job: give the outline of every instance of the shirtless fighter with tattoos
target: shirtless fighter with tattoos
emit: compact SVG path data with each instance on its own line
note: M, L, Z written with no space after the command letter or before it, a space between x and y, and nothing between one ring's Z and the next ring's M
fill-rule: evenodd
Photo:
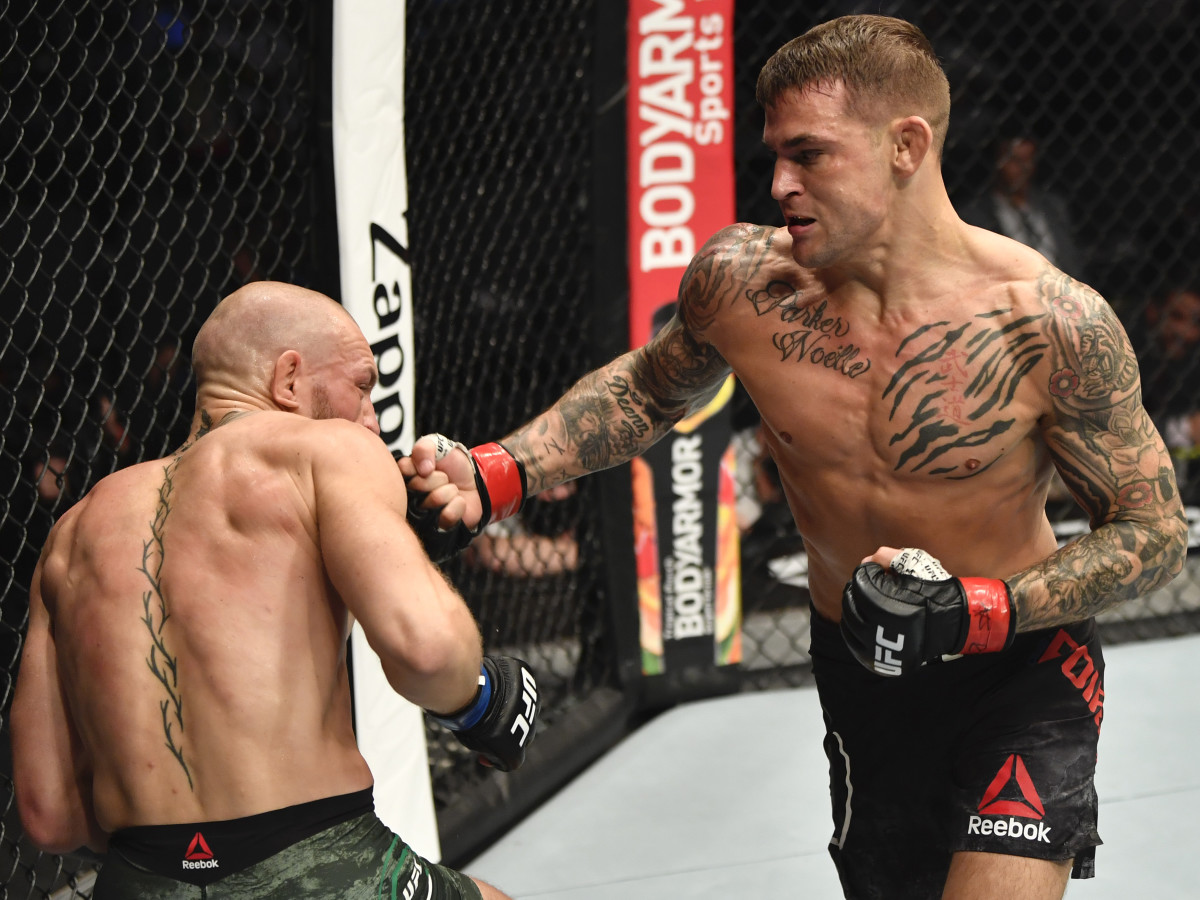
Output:
M500 441L462 453L427 435L403 465L416 486L437 467L468 493L462 525L476 527L483 512L516 509L523 495L635 457L706 400L732 369L753 397L809 559L814 671L826 721L834 831L830 848L848 898L1059 898L1070 875L1091 876L1098 837L1093 777L1103 705L1103 662L1093 615L1168 582L1182 568L1186 528L1168 453L1141 405L1138 369L1125 333L1105 300L1019 243L963 223L950 204L939 167L951 109L948 82L925 35L907 22L879 16L851 16L824 23L782 47L760 73L756 95L765 112L764 143L776 156L772 190L785 226L732 225L711 237L680 282L678 316L650 342L583 378L549 410ZM1059 550L1044 508L1055 468L1091 519L1091 533Z
M222 300L195 339L197 406L189 439L170 457L129 467L105 478L52 529L31 584L29 624L11 717L15 786L22 824L31 842L50 853L89 848L106 854L94 898L276 900L398 897L505 898L498 890L421 859L373 811L372 774L355 745L346 652L351 617L358 621L394 690L433 713L493 765L509 770L522 762L536 712L536 682L520 659L482 657L478 627L463 600L433 566L406 522L406 488L380 433L370 396L378 375L371 348L352 318L334 300L299 287L260 281ZM445 483L429 499L462 506Z

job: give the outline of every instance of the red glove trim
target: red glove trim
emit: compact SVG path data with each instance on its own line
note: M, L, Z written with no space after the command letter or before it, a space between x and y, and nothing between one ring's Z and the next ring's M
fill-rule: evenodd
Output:
M966 640L963 647L959 652L965 654L996 652L1007 649L1011 645L1015 632L1015 618L1012 614L1011 598L1005 582L998 579L969 577L960 579L966 598L968 617L968 628Z
M489 521L497 521L514 515L520 508L524 499L524 481L519 464L515 458L499 444L493 442L471 448L469 452L481 474L491 503L491 516Z

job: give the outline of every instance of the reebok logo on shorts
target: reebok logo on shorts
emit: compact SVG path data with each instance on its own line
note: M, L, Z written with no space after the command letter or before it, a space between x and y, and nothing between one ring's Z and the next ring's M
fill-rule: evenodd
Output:
M1041 820L1045 814L1044 807L1022 758L1018 755L1010 754L985 791L978 808L979 815L971 815L968 821L967 834L1006 836L1049 843L1050 827L1041 822L1022 822L1019 818Z
M189 844L181 862L182 868L186 870L205 869L214 869L219 868L219 863L201 832L197 832Z

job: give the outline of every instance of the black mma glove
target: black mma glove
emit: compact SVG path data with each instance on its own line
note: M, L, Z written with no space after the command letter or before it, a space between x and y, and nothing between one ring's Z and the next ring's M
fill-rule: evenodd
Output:
M527 479L524 465L498 443L489 443L471 448L438 434L433 436L437 439L437 458L441 459L455 448L463 449L472 461L476 487L482 503L482 517L473 530L460 523L447 531L439 527L437 521L442 508L426 509L421 505L427 495L408 487L408 520L433 562L444 562L463 550L490 522L508 518L521 510L527 498Z
M857 567L843 594L841 632L851 652L864 666L881 675L906 675L930 661L945 656L1002 651L1011 645L1017 628L1011 596L1004 580L985 578L956 578L949 575L937 560L924 551L911 549L901 550L888 570L871 561Z
M407 490L408 504L406 516L408 523L421 542L427 554L434 563L442 563L461 552L482 529L469 529L460 521L447 531L438 525L438 517L444 507L426 508L421 505L428 494L414 490L410 486Z
M457 712L446 715L430 714L433 719L451 730L464 746L478 753L494 767L507 772L518 768L524 760L525 750L534 738L538 698L536 680L528 664L518 658L484 656L478 691L472 702Z

